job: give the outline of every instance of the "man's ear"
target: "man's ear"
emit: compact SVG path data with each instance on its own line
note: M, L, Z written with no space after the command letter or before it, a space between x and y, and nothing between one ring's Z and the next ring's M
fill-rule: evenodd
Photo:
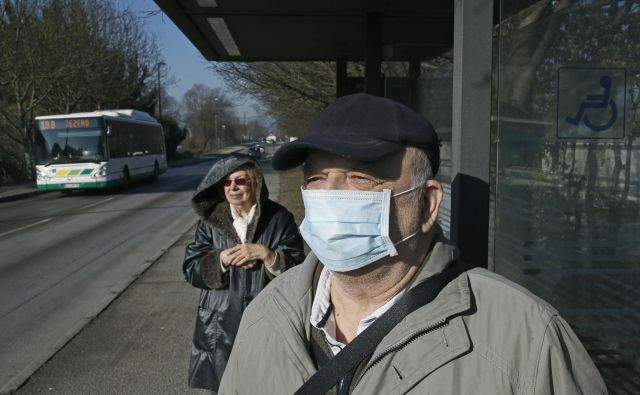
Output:
M427 233L432 229L436 222L439 209L443 196L443 190L442 185L437 181L432 179L426 181L424 184L425 192L423 196L423 209L421 215L421 230L423 233Z

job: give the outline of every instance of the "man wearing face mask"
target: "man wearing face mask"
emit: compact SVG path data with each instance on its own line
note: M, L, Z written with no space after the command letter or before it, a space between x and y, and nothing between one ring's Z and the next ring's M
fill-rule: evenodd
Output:
M299 230L312 251L303 264L278 277L245 311L219 394L269 393L274 394L551 394L601 394L607 392L599 373L572 329L551 306L515 284L482 268L469 268L459 261L456 247L444 238L436 220L443 193L440 183L433 179L439 168L439 139L428 121L397 102L364 94L340 97L318 115L303 138L285 145L273 156L273 167L280 171L304 164L305 184L302 188L306 216Z

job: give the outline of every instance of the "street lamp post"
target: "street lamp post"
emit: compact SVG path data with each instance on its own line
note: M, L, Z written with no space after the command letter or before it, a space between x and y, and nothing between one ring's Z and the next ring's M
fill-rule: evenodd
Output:
M218 120L218 107L219 97L214 97L214 144L217 149L220 145L219 143Z
M214 108L214 147L215 145L217 149L218 147L218 139L217 120L217 104Z
M164 62L160 62L156 64L157 70L157 78L158 100L158 114L160 119L162 119L162 108L161 87L161 67L166 65L166 63Z

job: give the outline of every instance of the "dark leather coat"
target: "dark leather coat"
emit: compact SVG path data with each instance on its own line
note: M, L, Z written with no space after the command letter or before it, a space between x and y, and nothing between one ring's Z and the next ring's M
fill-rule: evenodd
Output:
M214 164L197 189L192 199L192 205L200 217L193 242L187 246L183 266L183 270L186 280L194 286L202 289L200 296L193 340L189 373L189 383L191 387L217 390L232 347L242 314L248 304L267 284L272 276L261 262L250 270L230 266L224 274L220 267L219 255L221 251L239 244L240 240L234 228L229 205L225 198L220 181L227 175L245 163L251 163L257 170L259 180L256 194L260 196L253 219L247 229L247 242L262 244L279 253L276 263L283 271L304 260L303 243L292 214L279 204L268 199L268 192L259 167L251 158L242 156L230 156L221 159Z

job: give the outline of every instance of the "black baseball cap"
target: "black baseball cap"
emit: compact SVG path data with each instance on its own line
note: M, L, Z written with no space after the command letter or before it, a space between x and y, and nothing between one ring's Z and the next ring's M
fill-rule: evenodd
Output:
M340 97L318 114L303 137L282 146L272 157L272 167L277 170L291 169L305 162L308 149L318 150L363 162L372 162L394 153L405 146L412 146L423 150L429 159L434 175L438 172L440 161L439 139L431 123L425 118L404 105L389 99L361 93Z

